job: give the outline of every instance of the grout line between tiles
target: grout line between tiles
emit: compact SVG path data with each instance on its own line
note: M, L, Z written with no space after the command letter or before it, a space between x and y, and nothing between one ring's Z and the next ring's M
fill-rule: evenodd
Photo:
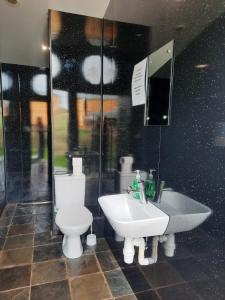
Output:
M25 246L12 248L7 248L9 249L5 248L5 244L4 242L4 246L2 250L5 251L14 250L18 250L26 248L30 248L33 247L33 244L29 246ZM16 237L14 236L7 236L6 240L7 239L11 237ZM29 235L33 235L34 237L34 234L26 234Z
M102 269L99 261L98 260L96 253L94 253L94 254L96 261L97 264L99 268L100 272L102 275L104 279L104 281L109 292L111 298L113 298L112 292L109 285L108 284L107 280Z
M68 270L67 261L67 260L68 259L64 258L65 267L66 273L66 278L68 281L70 296L70 298L73 299L72 287L71 284L72 278L70 278Z
M32 284L31 287L34 286L40 286L45 284L49 284L57 282L59 282L67 280L68 279L59 279L52 281L48 281L40 283Z
M23 286L11 289L5 290L1 290L0 292L0 296L2 293L9 292L16 290L27 288L29 288L29 285L25 286Z

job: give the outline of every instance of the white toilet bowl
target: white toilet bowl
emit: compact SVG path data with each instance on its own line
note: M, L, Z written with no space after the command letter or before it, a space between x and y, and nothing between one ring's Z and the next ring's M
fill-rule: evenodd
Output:
M93 217L90 211L84 206L85 202L85 174L82 173L82 158L76 158L72 159L73 169L73 174L55 174L54 178L55 180L55 201L57 212L55 222L61 231L64 235L63 244L63 252L66 257L71 258L76 258L81 256L83 251L80 236L87 231L93 220Z
M69 205L59 209L56 215L55 221L57 225L61 231L64 235L63 242L63 247L62 247L64 255L69 258L77 258L81 256L83 252L80 236L87 231L91 224L93 220L92 214L85 206L75 205Z

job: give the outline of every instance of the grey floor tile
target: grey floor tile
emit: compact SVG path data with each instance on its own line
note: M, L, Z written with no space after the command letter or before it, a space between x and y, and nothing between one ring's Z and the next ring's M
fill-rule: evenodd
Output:
M35 233L37 233L50 232L51 228L51 224L48 222L37 222L39 223L35 223L34 228Z
M35 286L32 286L31 291L31 300L71 300L69 288L69 284L67 280L65 280L63 281L57 282L44 284Z
M4 250L11 249L21 248L32 247L33 245L34 234L29 234L25 235L11 236L6 237L4 248Z
M0 300L29 300L30 288L28 287L24 288L21 288L9 291L4 292L0 292Z
M0 250L2 250L5 242L5 238L0 238Z
M5 269L1 269L0 272L1 283L0 286L0 291L8 290L21 287L29 286L30 282L31 268L31 266L19 266L21 267L16 267Z
M147 281L143 274L138 267L131 267L129 268L125 268L122 270L134 293L143 291L151 289L151 287L149 283Z
M119 270L116 270L107 272L104 273L113 296L115 297L122 296L130 294L134 293L133 292L126 278L123 273Z
M46 223L51 224L51 215L47 214L38 214L34 217L36 217L35 220L36 223L44 223L42 222Z
M34 215L27 215L23 216L17 216L13 217L12 221L12 225L26 224L30 224L34 223L35 217Z
M68 273L70 277L77 276L87 274L95 273L100 272L96 259L94 255L84 255L79 258L73 259L68 259L66 260Z
M31 205L28 205L24 206L18 206L15 212L15 216L19 216L26 215L35 214L36 212L35 206Z
M146 291L138 293L135 294L136 298L139 300L161 300L155 292L156 291L153 291L149 290L151 291Z
M1 215L1 217L9 217L14 216L16 208L16 204L7 204L4 209Z
M190 258L175 260L170 261L170 262L177 271L186 281L199 280L210 279L204 271L204 269L198 261L195 260L197 259L190 257L192 258Z
M97 252L105 251L110 249L108 244L106 240L104 239L106 238L98 238L97 240L97 244L95 250Z
M225 286L224 282L223 282L218 279L212 279L208 280L204 280L194 281L190 283L191 288L194 290L197 295L201 297L201 299L208 300L224 300L225 298Z
M34 232L34 225L32 224L24 224L20 225L11 225L9 229L8 235L10 236L11 235L17 235L26 234L30 234Z
M0 226L7 226L11 224L12 218L13 217L0 217Z
M128 295L114 298L116 300L137 300L137 298L133 293L132 295Z
M6 226L0 226L0 238L5 238L8 232L8 227Z
M63 255L62 251L62 247L61 243L57 243L55 244L47 245L34 247L33 262L39 262L48 260L53 259L58 259L62 257Z
M34 285L52 282L65 280L66 278L66 268L65 261L63 260L58 260L54 261L48 261L44 262L36 263L32 265L32 280L31 284Z
M184 280L181 276L169 263L165 262L159 263L158 263L143 267L141 267L147 280L151 285L152 286L156 288L159 287L182 283L184 282Z
M73 300L89 300L106 299L111 298L110 292L106 284L104 277L101 273L94 273L96 274L91 274L82 276L75 278L71 281L71 285L72 295Z
M103 272L113 270L119 268L119 266L116 259L110 250L106 251L96 253L96 255L100 264L101 268L102 268Z
M187 284L180 284L182 285L178 285L160 289L159 288L158 292L162 300L192 300L190 299L197 300L201 300L201 299L191 287Z
M31 264L32 262L32 260L33 248L22 248L24 249L9 250L5 251L1 251L0 256L0 269L3 268L16 266L20 265Z
M45 232L41 233L37 233L35 234L34 243L35 246L42 245L57 243L60 242L58 243L62 242L63 236L61 235L51 235L50 232Z
M52 212L52 205L50 204L39 204L37 205L37 209L36 213L39 214L51 214Z

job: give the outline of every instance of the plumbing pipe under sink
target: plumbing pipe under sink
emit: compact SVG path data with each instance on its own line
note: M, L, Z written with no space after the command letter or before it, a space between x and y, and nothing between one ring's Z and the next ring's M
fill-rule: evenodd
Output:
M164 235L159 238L159 240L162 244L163 242L164 252L167 257L173 257L175 252L176 246L175 239L175 235L173 234L167 234L169 235Z
M135 246L139 247L138 260L139 264L142 265L147 265L156 263L158 258L158 246L159 238L160 237L157 236L153 237L152 248L152 253L151 257L144 257L145 249L145 242L144 238L125 238L123 253L124 255L124 262L128 264L134 263L133 262L135 252L134 247Z
M123 253L124 255L124 262L128 264L132 264L134 259L135 249L134 251L134 246L139 247L138 257L138 261L140 265L148 265L156 263L158 258L158 242L163 243L165 255L169 257L175 256L174 255L175 249L176 247L174 234L168 234L170 235L155 236L153 237L152 242L152 250L151 257L145 257L145 248L146 244L144 238L125 238Z

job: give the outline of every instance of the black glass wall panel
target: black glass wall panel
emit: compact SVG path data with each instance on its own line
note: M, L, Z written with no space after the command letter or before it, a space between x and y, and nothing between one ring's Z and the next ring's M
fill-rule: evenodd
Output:
M100 19L55 11L51 11L50 15L51 21L51 33L52 99L53 135L53 172L72 172L71 158L77 156L83 158L84 172L86 176L86 190L85 203L90 209L98 214L98 206L97 201L99 193L100 163L100 137L101 115L101 78L102 58L101 54L102 48L102 20Z
M50 143L49 118L50 113L49 108L48 70L36 67L32 67L8 64L2 64L3 100L3 112L5 136L6 172L6 197L8 202L44 201L50 199L49 186L50 188L49 173L50 169L49 160Z
M5 205L6 201L5 200L5 166L4 147L4 135L3 124L2 105L2 83L1 68L1 64L0 67L0 214Z
M106 194L118 192L116 181L120 169L119 160L121 156L133 155L134 159L134 169L138 169L147 170L151 168L156 168L158 161L158 143L152 143L146 139L146 133L151 132L159 141L159 130L156 128L148 128L144 127L144 105L140 106L132 107L131 94L131 83L134 66L136 64L148 56L151 51L151 29L150 27L108 20L104 20L103 43L103 138L103 186L102 193ZM146 160L147 156L150 159Z

